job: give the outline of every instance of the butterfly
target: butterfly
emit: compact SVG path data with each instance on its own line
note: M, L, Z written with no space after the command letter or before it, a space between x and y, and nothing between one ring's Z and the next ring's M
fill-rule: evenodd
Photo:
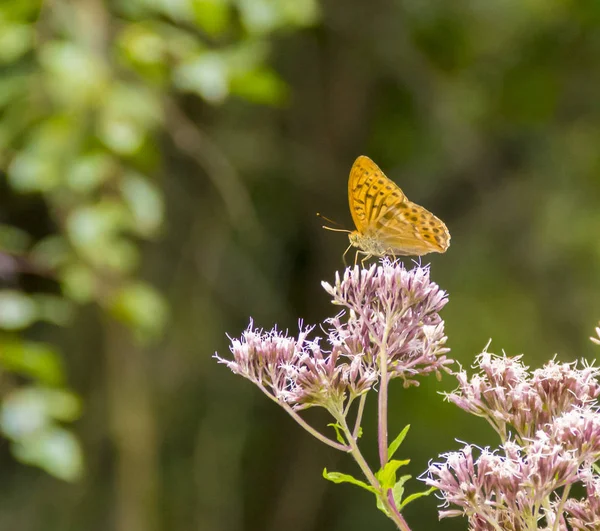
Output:
M349 206L356 230L349 233L350 245L344 254L353 246L357 248L357 254L365 255L363 261L373 256L420 256L432 252L444 253L449 246L450 234L445 224L438 218L423 207L411 202L397 185L389 179L371 159L365 156L358 156L351 169L348 184Z

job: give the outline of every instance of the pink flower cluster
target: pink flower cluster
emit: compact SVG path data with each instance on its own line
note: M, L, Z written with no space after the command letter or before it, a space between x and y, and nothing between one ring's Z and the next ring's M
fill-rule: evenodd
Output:
M323 283L324 289L333 297L333 303L345 307L344 311L325 322L327 350L321 349L321 338L306 339L312 328L301 329L298 337L291 337L274 329L268 332L254 328L252 321L240 339L231 339L232 361L215 356L234 372L252 381L274 400L298 409L317 405L340 410L347 399L351 400L370 390L380 377L379 359L387 359L388 377L401 377L407 384L417 384L413 377L443 370L452 361L446 358L444 324L438 313L447 302L446 294L430 280L428 268L418 267L408 271L399 263L385 259L378 265L374 265L368 269L347 268L342 279L337 273L334 285Z
M439 313L448 301L446 293L430 280L429 267L417 267L410 271L405 270L402 266L384 259L380 266L361 270L347 268L342 279L337 273L334 285L323 282L323 287L332 296L334 304L342 306L347 310L326 321L330 325L329 338L334 348L351 357L360 352L365 358L364 362L378 370L378 354L383 348L387 362L388 378L402 378L406 386L419 384L413 377L439 371L454 362L444 355L450 350L445 347L444 323Z
M501 436L502 442L498 450L480 449L474 458L472 445L465 445L462 450L443 455L443 461L430 464L425 481L428 485L437 487L448 509L440 512L440 517L466 515L472 531L549 530L600 529L599 479L592 466L600 457L600 415L597 408L597 398L600 394L599 371L594 367L550 361L543 368L530 372L519 357L496 356L485 352L476 359L480 371L469 379L464 371L458 372L459 388L447 396L449 400L468 412L485 418ZM586 486L587 496L582 501L569 498L571 486L580 482Z

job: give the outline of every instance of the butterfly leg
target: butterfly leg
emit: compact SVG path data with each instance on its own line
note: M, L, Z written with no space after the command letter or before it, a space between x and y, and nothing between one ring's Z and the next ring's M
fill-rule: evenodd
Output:
M343 262L345 267L347 267L348 264L347 263L345 257L347 253L350 249L352 246L352 244L350 244L347 248L343 254ZM355 266L356 264L356 258L355 260Z

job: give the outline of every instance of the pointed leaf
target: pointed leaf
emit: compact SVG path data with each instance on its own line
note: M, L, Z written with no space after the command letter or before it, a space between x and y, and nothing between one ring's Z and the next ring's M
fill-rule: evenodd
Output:
M357 479L350 475L337 472L328 472L326 468L323 472L323 477L328 480L338 484L343 483L350 483L358 486L364 489L376 494L378 492L374 488L364 482Z
M400 510L402 503L402 498L404 494L404 485L412 476L408 475L404 475L398 480L392 489L393 498L397 508Z
M389 512L382 502L382 498L381 496L376 494L376 504L377 508L381 511L387 516L390 517Z
M396 472L399 468L408 464L411 460L391 460L381 469L375 474L380 483L383 489L388 489L393 487L396 483Z
M336 432L336 437L337 441L344 445L348 444L344 437L343 436L340 425L336 423L331 423L326 426L331 427L333 427Z
M407 505L411 502L421 497L427 496L433 492L438 489L436 487L432 487L426 491L415 493L409 496L403 501L399 507L399 510L401 510Z
M392 458L402 443L410 428L410 425L407 425L399 434L389 446L388 449L388 460Z

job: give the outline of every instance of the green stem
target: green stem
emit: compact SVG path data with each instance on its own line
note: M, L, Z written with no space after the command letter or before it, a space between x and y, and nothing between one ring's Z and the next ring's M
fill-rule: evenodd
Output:
M316 438L325 444L337 450L345 452L349 452L349 447L338 442L332 440L327 437L314 428L309 424L295 411L287 404L278 400L265 388L260 384L257 385L265 395L279 405L283 407L286 412L299 424L307 431Z
M355 425L352 434L353 439L357 439L359 435L359 431L361 426L362 418L363 413L367 395L365 394L361 395L360 399L357 413L355 421Z
M407 523L396 507L392 496L389 496L391 489L387 489L389 492L384 492L375 475L371 469L359 448L355 438L351 432L343 415L333 415L342 428L350 447L350 452L359 466L365 477L369 483L378 493L378 497L385 508L389 517L397 526L400 531L411 531Z
M563 494L559 505L556 512L556 518L553 526L552 531L558 531L560 522L562 515L564 506L566 502L570 491L571 485L569 484L564 487Z
M380 380L380 387L378 395L378 441L380 465L382 469L388 461L388 427L387 416L388 394L388 382L387 345L390 329L390 324L388 318L380 346L379 358Z

